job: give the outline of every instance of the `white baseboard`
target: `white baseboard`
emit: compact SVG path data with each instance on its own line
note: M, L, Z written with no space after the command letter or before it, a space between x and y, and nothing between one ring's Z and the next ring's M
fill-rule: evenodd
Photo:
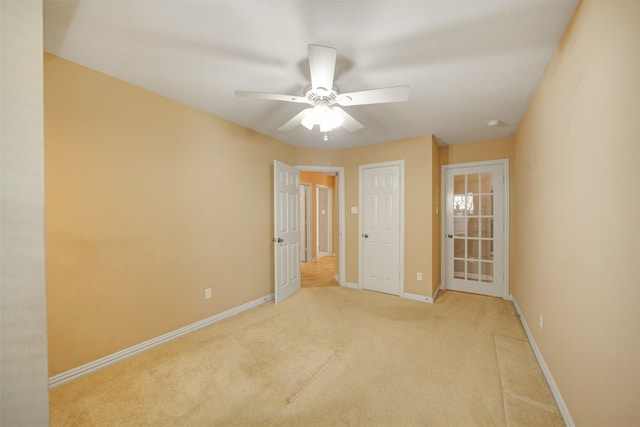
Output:
M429 304L433 304L440 290L440 285L438 285L432 297L416 294L405 292L401 293L401 297L412 300L429 303Z
M272 293L228 310L210 317L178 329L141 343L96 360L56 375L49 378L49 389L53 388L103 368L179 337L237 314L274 299L274 294Z
M341 285L344 287L355 289L361 289L359 285L360 284L347 282L346 281Z
M441 284L439 284L436 288L434 292L433 293L432 300L431 298L431 303L434 303L437 298L438 295L441 289Z
M529 328L525 318L514 296L511 296L511 300L516 310L537 360L546 379L549 385L555 400L566 425L569 427L575 427L573 420L557 386L547 365L541 353Z
M400 296L403 298L421 302L427 302L430 298L426 296L422 295L405 292L402 292Z

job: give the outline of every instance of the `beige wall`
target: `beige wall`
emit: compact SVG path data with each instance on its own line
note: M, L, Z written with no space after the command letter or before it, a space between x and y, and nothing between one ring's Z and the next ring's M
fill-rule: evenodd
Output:
M583 1L579 6L522 120L515 138L515 229L517 237L515 243L515 296L576 425L583 426L640 426L640 250L640 193L640 1ZM544 315L544 329L538 328L539 313Z
M451 146L444 146L439 148L440 166L445 165L503 159L508 159L509 163L509 180L510 184L509 191L510 232L509 245L509 293L513 295L514 287L514 243L516 238L516 234L513 228L514 197L516 190L514 183L514 138L501 138Z
M42 1L24 1L2 0L0 4L0 258L0 426L48 426L49 412L47 362L47 340L45 295L44 166L42 57L43 41Z
M273 292L273 249L271 241L273 224L272 160L277 159L294 165L296 152L293 147L51 55L45 55L45 87L46 253L50 376L158 336ZM213 299L204 300L204 288L212 288Z

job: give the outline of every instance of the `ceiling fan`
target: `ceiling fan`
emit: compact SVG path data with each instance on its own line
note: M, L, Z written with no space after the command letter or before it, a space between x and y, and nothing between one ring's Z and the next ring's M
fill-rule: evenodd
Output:
M370 104L386 103L407 101L409 94L409 86L400 86L368 90L346 93L340 93L334 85L334 75L337 52L335 48L317 45L308 45L311 84L305 89L303 96L289 95L249 91L236 91L236 96L241 97L281 101L307 104L312 106L301 111L278 129L282 131L290 131L301 125L312 131L314 125L319 125L320 131L325 133L325 140L327 139L326 132L341 126L350 132L354 132L365 127L341 107Z

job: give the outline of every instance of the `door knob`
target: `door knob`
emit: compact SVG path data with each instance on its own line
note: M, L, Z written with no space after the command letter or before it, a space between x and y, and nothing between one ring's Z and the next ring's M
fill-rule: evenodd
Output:
M452 238L454 236L452 234L448 234L447 236L448 238Z
M369 237L367 233L363 233L365 234L362 234L363 239L364 238L368 238Z
M272 241L275 242L280 243L284 242L284 239L282 238L274 238L276 237L272 238Z

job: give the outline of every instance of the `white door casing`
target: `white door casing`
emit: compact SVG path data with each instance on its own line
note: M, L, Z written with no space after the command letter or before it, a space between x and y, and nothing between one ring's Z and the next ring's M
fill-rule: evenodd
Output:
M332 201L333 193L331 187L317 184L316 188L316 249L317 259L333 255L332 244L332 222L333 212Z
M360 165L360 204L361 208L360 225L360 267L361 287L365 289L397 295L403 294L403 266L404 262L403 245L403 201L404 161L364 165Z
M299 169L274 160L274 250L275 304L280 303L300 289L300 269L299 258L300 250L299 205L300 190Z
M301 238L300 245L300 260L306 262L311 261L311 252L310 248L311 240L311 200L310 196L311 190L311 185L307 183L301 183L300 188L300 234Z
M445 289L455 290L499 297L508 298L508 193L508 160L493 161L448 165L442 167L442 203L444 214L442 218L442 284Z

